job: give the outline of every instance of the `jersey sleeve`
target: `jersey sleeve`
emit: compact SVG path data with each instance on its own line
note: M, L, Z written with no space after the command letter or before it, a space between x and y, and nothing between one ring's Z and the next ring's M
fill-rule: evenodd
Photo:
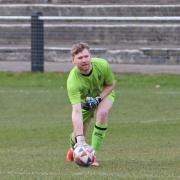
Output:
M105 79L105 84L108 85L112 84L114 79L114 75L110 66L108 62L106 64Z
M81 97L80 92L78 86L77 86L73 83L72 83L69 81L67 81L67 90L69 99L72 105L75 104L77 104L81 102Z

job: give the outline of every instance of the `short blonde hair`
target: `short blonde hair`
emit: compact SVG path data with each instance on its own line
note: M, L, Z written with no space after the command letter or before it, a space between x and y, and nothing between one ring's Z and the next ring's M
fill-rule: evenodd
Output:
M85 49L87 49L89 52L90 49L88 44L87 43L79 42L81 43L74 44L71 49L71 55L74 59L74 56L81 52Z

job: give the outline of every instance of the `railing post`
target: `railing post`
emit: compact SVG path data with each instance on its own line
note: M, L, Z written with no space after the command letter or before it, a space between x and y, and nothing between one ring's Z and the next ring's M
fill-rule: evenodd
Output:
M38 17L44 15L40 12L34 12L36 13L32 13L31 18L31 71L35 72L38 71L43 72L44 70L44 23L42 19L41 21Z

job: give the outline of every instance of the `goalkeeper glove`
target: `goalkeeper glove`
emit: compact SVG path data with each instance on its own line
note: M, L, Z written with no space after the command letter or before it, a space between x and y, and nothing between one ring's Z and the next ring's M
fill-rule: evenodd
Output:
M103 99L99 96L98 96L94 98L92 97L88 97L86 98L86 102L82 103L81 104L82 108L86 110L88 110L95 109L99 104L102 100Z
M74 147L75 148L78 146L82 145L86 145L88 143L86 143L84 135L78 135L75 137L76 143Z

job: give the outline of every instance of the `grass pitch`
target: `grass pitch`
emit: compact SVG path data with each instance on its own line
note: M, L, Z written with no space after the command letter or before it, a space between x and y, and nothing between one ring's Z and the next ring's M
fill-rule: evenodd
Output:
M66 92L66 82L67 74L55 73L0 73L0 179L6 180L13 179L22 179L26 180L33 179L71 179L69 180L78 179L95 179L99 180L104 179L160 179L164 180L169 179L173 180L180 179L180 76L172 75L158 75L154 76L132 75L116 75L117 82L116 91L116 99L109 120L108 132L103 145L97 154L101 166L97 168L82 168L73 163L69 163L65 161L66 152L68 148L68 141L72 126L71 123L71 106L68 100ZM90 135L87 140L90 142ZM94 119L91 123L93 127Z

